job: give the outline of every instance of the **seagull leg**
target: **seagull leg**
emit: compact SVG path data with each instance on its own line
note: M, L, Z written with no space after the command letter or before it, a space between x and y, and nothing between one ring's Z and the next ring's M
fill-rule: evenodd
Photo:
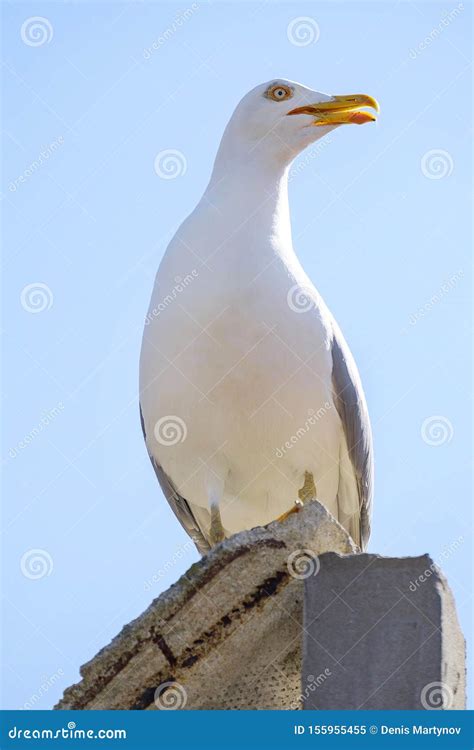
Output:
M303 506L303 504L300 500L296 500L294 505L291 508L276 519L279 523L284 521L290 516L294 513L296 513L300 511Z
M280 522L285 521L288 517L294 513L299 512L306 502L316 499L317 494L313 476L313 474L305 470L305 477L303 487L298 492L298 500L296 500L294 506L275 520Z
M211 519L210 534L210 542L212 546L216 545L220 542L225 538L225 534L221 518L219 507L217 503L211 503L210 508Z
M303 486L298 492L299 499L302 505L303 504L312 500L316 499L317 495L316 488L312 472L305 471L305 477Z
M226 536L222 522L220 510L220 503L222 500L224 492L224 483L217 475L213 475L209 483L208 490L208 497L210 517L209 542L212 547L224 540Z

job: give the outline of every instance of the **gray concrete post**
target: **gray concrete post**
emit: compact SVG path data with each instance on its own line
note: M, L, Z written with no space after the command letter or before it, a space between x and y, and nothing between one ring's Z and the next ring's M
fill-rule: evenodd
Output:
M414 558L385 558L369 554L343 556L330 552L318 557L318 574L305 579L302 687L304 709L465 709L465 644L458 622L451 592L444 578L428 555Z

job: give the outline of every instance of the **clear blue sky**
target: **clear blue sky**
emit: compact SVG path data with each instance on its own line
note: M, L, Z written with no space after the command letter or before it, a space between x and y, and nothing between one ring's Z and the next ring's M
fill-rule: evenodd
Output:
M68 685L79 678L78 669L198 558L161 494L144 449L138 417L137 382L141 331L156 270L171 235L196 203L206 185L221 133L237 101L254 85L280 75L330 93L366 92L377 97L382 109L377 126L339 128L318 156L306 161L290 185L294 242L303 264L338 319L359 365L373 422L376 454L376 494L370 551L393 556L429 553L441 563L454 591L464 632L469 633L471 548L470 339L470 56L468 3L383 2L255 3L51 2L4 3L4 143L3 208L7 214L4 250L4 490L3 708L50 708ZM154 170L155 156L166 148L183 153L187 170L175 179L161 179ZM310 44L293 44L287 26L297 17L310 17ZM36 15L47 19L37 33L23 22ZM37 567L31 550L40 549Z

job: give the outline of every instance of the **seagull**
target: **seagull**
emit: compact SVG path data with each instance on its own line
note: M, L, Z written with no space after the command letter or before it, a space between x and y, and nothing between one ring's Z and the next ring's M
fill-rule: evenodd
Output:
M293 159L303 150L342 124L362 124L374 121L379 108L375 99L367 95L328 95L284 78L257 86L241 99L225 128L208 186L196 207L176 231L159 266L145 323L140 360L140 414L147 450L164 495L180 523L203 555L224 539L240 531L284 519L303 504L317 499L339 521L361 550L365 549L369 538L373 488L373 452L370 420L357 367L336 321L302 267L293 248L287 183Z

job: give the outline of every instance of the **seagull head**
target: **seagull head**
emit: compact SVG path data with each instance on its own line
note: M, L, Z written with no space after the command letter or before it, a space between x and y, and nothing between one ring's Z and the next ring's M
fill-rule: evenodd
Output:
M225 138L234 155L242 157L248 156L257 159L261 155L287 163L306 147L340 125L353 124L360 125L377 120L374 113L379 111L379 105L373 97L366 94L331 95L314 90L295 82L284 79L276 79L269 82L259 85L246 94L237 106L227 127Z

